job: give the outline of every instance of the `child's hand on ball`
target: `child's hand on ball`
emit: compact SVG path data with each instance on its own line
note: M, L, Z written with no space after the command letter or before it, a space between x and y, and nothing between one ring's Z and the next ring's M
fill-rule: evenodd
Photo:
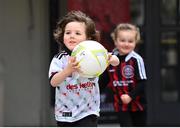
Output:
M72 72L78 71L80 67L78 62L76 61L76 57L69 57L68 65L67 68Z
M115 66L119 65L120 62L117 56L115 55L110 54L112 53L108 53L108 60L109 64L113 65L111 66Z

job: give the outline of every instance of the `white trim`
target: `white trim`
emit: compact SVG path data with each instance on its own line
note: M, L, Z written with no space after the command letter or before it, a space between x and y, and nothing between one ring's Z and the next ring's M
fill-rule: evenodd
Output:
M128 54L128 55L125 59L126 63L131 57L133 57L137 60L139 72L141 74L139 74L142 80L143 79L147 79L145 69L144 62L141 56L135 52L133 50L132 52Z

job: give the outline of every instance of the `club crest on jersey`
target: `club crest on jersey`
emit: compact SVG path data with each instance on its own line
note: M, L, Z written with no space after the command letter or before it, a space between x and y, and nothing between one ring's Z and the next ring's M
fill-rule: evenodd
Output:
M131 65L127 65L123 67L122 72L123 77L128 78L132 78L134 75L134 69Z

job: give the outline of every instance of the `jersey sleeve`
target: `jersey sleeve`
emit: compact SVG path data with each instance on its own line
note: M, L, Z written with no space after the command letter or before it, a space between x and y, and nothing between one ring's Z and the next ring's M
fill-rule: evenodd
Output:
M136 85L137 84L136 86L129 94L132 99L135 99L136 97L137 96L143 94L146 86L144 85L146 85L146 81L147 79L146 74L145 67L143 59L139 56L139 57L136 58L137 62L136 64L135 71L137 81Z
M54 57L51 62L49 69L49 79L51 79L53 75L55 75L57 72L62 71L63 67L62 68L63 64L62 61L59 59Z
M145 67L143 59L139 56L137 59L136 57L137 63L136 67L137 65L136 70L136 75L138 80L146 80L147 79Z

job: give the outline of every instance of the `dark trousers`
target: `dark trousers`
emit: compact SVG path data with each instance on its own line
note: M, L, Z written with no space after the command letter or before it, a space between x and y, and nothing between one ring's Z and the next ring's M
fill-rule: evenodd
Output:
M145 127L146 125L146 111L131 112L127 111L129 112L124 112L120 111L118 114L120 126L125 127Z
M97 123L98 121L97 120L97 116L95 115L90 115L86 117L85 117L82 119L78 121L74 122L59 122L58 120L57 125L57 126L62 127L97 127Z

